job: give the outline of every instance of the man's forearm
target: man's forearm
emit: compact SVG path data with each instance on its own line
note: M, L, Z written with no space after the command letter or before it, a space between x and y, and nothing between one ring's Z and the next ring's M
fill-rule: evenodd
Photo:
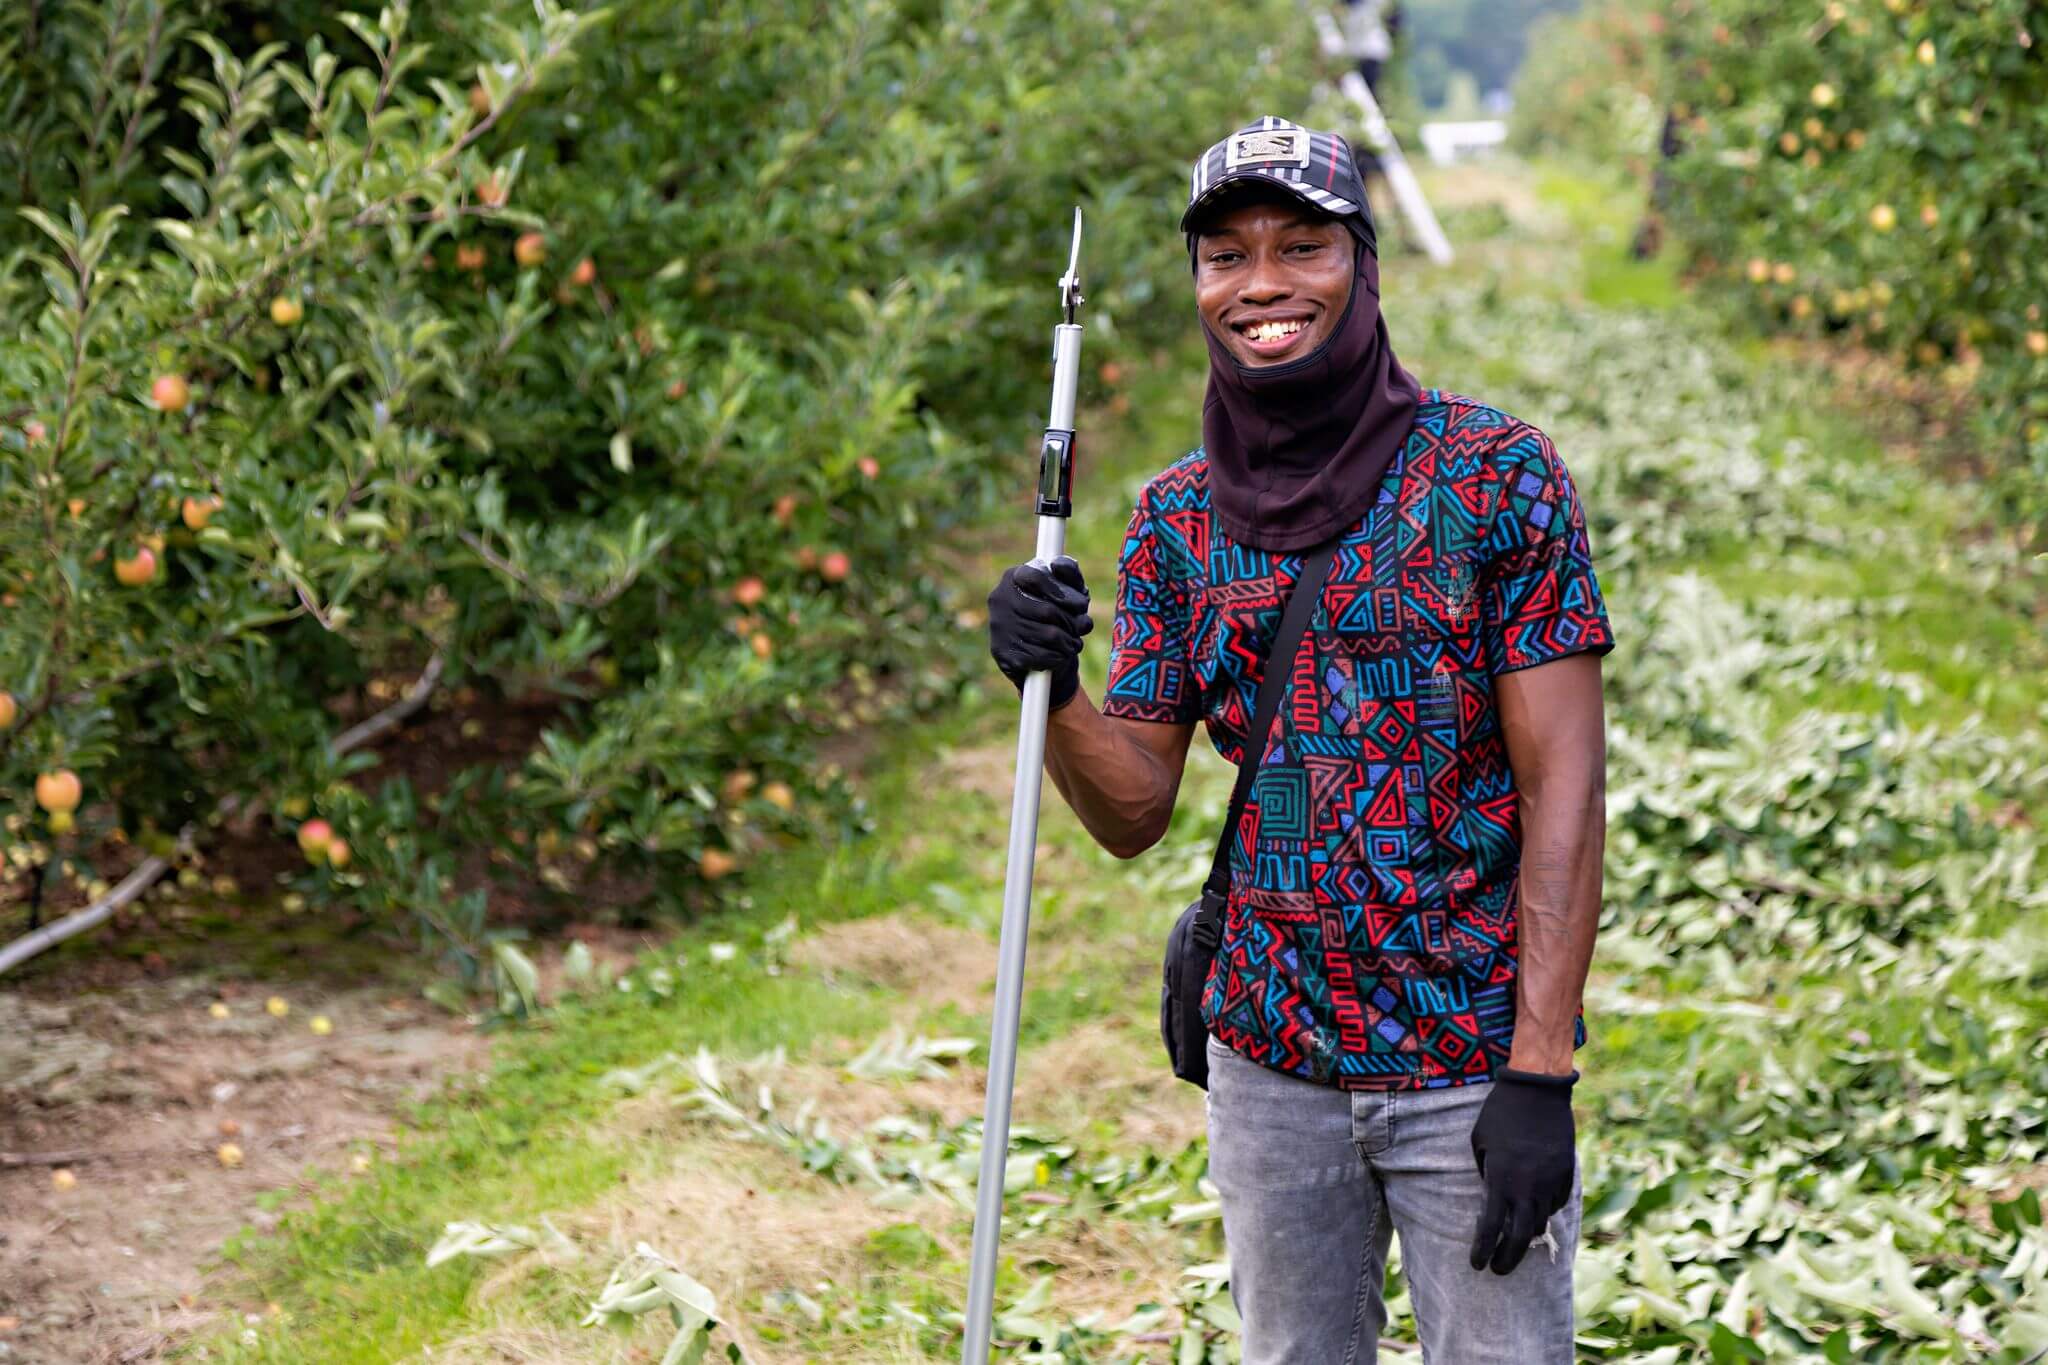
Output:
M1556 1074L1571 1071L1575 1026L1597 934L1600 909L1605 825L1604 781L1598 768L1576 773L1559 773L1520 794L1523 843L1520 881L1517 1019L1509 1066L1519 1070Z
M1135 857L1164 835L1177 792L1178 778L1163 762L1098 711L1085 689L1049 717L1046 751L1046 767L1059 791L1095 840L1118 857Z

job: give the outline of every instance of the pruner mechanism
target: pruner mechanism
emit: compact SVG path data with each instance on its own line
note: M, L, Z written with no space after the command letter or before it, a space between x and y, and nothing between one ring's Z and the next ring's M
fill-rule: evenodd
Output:
M1075 209L1070 259L1065 273L1059 281L1065 323L1071 325L1075 323L1079 305L1085 301L1081 286L1079 263L1082 235L1082 209L1077 205Z

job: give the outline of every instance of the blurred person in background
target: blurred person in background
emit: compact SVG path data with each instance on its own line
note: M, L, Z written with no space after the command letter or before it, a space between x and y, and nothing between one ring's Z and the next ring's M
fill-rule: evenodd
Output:
M1357 68L1376 100L1380 99L1380 79L1386 64L1392 57L1395 41L1403 21L1399 0L1346 0L1339 14L1340 28L1345 40L1345 54L1356 63Z
M1572 1271L1581 1207L1570 1088L1600 900L1605 758L1600 658L1613 646L1576 489L1544 433L1479 401L1418 384L1396 357L1381 307L1376 233L1352 151L1343 138L1268 116L1214 145L1196 163L1182 221L1209 363L1201 446L1144 484L1121 547L1107 686L1099 708L1079 683L1091 597L1075 559L1009 568L988 598L991 655L1015 684L1039 669L1052 673L1046 762L1057 788L1095 839L1118 857L1135 857L1167 832L1197 722L1226 760L1259 764L1234 840L1221 937L1203 987L1211 1174L1219 1189L1247 1365L1347 1365L1376 1358L1387 1253L1397 1234L1425 1358L1446 1364L1564 1365L1573 1359ZM1310 557L1333 556L1296 658L1267 658L1283 607ZM1266 669L1289 670L1271 733L1246 733Z

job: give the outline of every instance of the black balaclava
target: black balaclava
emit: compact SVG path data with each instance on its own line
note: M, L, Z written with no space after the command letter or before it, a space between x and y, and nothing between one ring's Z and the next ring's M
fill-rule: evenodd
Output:
M1309 356L1271 367L1243 367L1203 322L1211 364L1202 420L1213 508L1218 523L1237 542L1272 552L1289 553L1307 549L1348 530L1376 499L1381 484L1410 433L1420 402L1420 387L1395 356L1381 312L1378 261L1363 225L1343 218L1357 240L1353 286L1344 313L1331 335Z

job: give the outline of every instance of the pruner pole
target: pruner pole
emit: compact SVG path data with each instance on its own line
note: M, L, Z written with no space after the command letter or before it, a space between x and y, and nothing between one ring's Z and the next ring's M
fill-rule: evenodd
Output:
M1051 674L1037 671L1027 676L1023 690L1003 903L962 1360L965 1365L986 1365L989 1356L1024 975ZM1069 263L1059 282L1063 319L1054 329L1052 398L1042 445L1036 498L1037 534L1034 562L1046 566L1063 553L1071 507L1075 410L1082 331L1077 315L1082 301L1079 267L1083 214L1075 208Z

